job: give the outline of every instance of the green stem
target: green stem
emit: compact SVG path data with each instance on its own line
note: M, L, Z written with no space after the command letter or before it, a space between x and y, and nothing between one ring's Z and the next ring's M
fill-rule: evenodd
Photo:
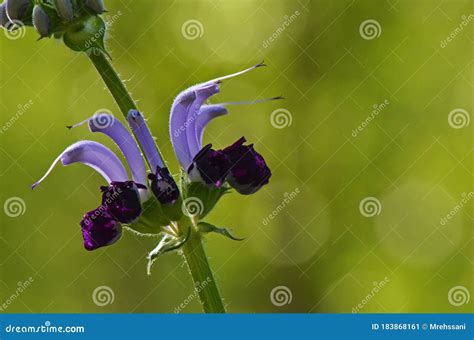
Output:
M225 313L225 308L212 272L209 265L202 242L201 234L193 230L189 239L182 248L183 253L192 276L195 287L198 292L205 313Z
M131 109L138 110L136 104L127 90L124 84L104 53L98 51L89 53L89 58L92 62L98 72L112 95L126 120L128 113ZM155 145L160 158L164 161L161 153L159 147ZM143 154L144 154L142 146L140 145Z
M98 53L90 53L89 57L105 83L107 87L111 93L124 116L127 117L129 110L138 108L128 92L125 86L112 66L105 55L100 52Z
M193 230L191 236L182 249L194 283L199 295L203 308L206 313L225 313L225 309L203 247L201 235L197 232ZM128 113L130 109L137 109L136 104L128 92L125 86L105 55L101 53L96 54L90 53L89 57L111 93L124 116L127 117Z

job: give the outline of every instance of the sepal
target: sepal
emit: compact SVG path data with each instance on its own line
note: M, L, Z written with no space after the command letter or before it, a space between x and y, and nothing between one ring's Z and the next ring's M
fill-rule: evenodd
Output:
M75 51L88 51L95 48L105 53L106 52L104 44L104 40L106 31L106 25L101 17L94 15L88 17L84 20L74 22L67 26L64 36L64 43L71 49Z
M235 237L231 234L229 229L215 226L206 222L199 222L197 225L199 231L203 233L217 233L222 235L230 239L237 241L242 241L245 239L241 238L237 238Z
M191 227L188 227L187 230L186 235L178 238L165 234L161 240L155 248L148 254L147 259L148 260L147 267L147 274L151 276L151 269L154 263L159 256L165 253L173 251L178 249L182 247L188 240L191 233Z
M200 219L205 217L214 207L222 196L231 190L228 186L224 185L220 187L208 186L200 182L191 182L187 176L183 174L181 181L181 190L183 198L182 205L183 213L189 216L191 215L196 218ZM188 206L192 205L192 209Z

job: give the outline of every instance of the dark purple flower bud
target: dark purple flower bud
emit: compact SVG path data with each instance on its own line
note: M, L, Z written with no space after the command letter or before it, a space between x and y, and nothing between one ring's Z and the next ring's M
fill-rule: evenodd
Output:
M105 10L104 4L102 0L85 0L85 5L96 14L101 14L106 11Z
M223 153L230 159L231 165L230 171L227 178L230 185L240 193L246 195L254 193L260 189L264 185L268 183L271 176L271 172L262 156L254 150L253 145L243 145L247 140L243 137L230 146L221 151Z
M70 0L55 0L55 6L58 13L60 17L68 22L72 21L74 15L72 1Z
M101 247L110 245L116 242L121 237L122 231L121 225L101 206L100 207L91 211L86 213L80 223L82 231L85 249L89 250L89 251L97 249Z
M35 5L34 9L33 10L33 24L36 30L41 36L42 37L47 37L51 34L50 27L50 19L45 10L39 5Z
M230 160L228 156L221 151L212 150L212 145L208 144L200 150L198 154L194 157L193 162L189 168L188 173L192 181L202 182L208 185L212 185L220 188L225 181L230 167Z
M24 17L27 12L28 8L30 5L30 1L28 0L8 0L6 3L6 8L7 14L10 20L10 21L17 20L23 20Z
M142 211L138 188L142 189L146 188L144 185L138 184L132 181L126 181L124 182L111 182L109 186L102 186L101 189L103 193L102 198L102 205L108 213L114 217L118 221L122 223L132 223L139 217Z
M6 28L10 25L8 23L10 22L6 12L6 2L5 2L0 5L0 26Z
M151 181L151 188L154 194L160 203L166 205L174 204L179 197L179 190L176 183L173 178L170 174L167 168L164 168L157 166L156 173L149 174L148 177Z

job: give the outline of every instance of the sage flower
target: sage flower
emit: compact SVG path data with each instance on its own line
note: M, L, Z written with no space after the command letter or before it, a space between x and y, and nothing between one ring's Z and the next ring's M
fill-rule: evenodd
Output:
M239 138L235 143L221 150L214 150L211 143L202 147L203 132L206 127L213 119L228 113L225 104L204 105L205 101L220 91L220 85L223 80L243 74L259 67L266 66L262 62L250 68L230 75L211 80L191 87L180 93L175 99L171 109L170 124L171 141L177 157L182 167L187 173L192 181L204 183L209 186L221 187L226 182L237 191L242 194L251 194L256 192L264 185L268 183L271 176L271 172L262 156L254 150L253 145L243 145L247 140L243 137Z
M232 188L244 195L253 194L270 181L271 172L262 156L254 150L253 144L245 145L246 139L242 137L228 147L216 150L212 148L212 144L202 145L204 130L213 119L228 114L227 105L255 103L267 100L237 103L203 104L213 95L219 92L223 80L242 74L265 65L261 63L248 69L193 86L181 92L174 101L171 108L169 126L173 148L182 169L180 188L160 156L155 140L142 114L138 110L130 109L126 117L131 132L111 114L100 113L67 128L74 128L87 124L91 132L100 132L111 138L119 148L127 162L131 177L116 154L104 145L90 140L79 141L68 147L57 157L41 179L33 184L33 188L43 182L59 161L65 166L75 163L85 164L100 173L109 184L100 187L102 198L99 207L85 213L80 223L85 249L92 250L113 244L121 238L123 226L140 234L164 234L163 238L149 254L148 273L156 257L164 252L180 248L187 240L188 234L176 230L177 221L185 214L200 220L210 212L223 194L228 193ZM241 240L231 235L227 229L216 227L208 223L195 221L195 227L204 233L215 232L234 240ZM203 206L196 214L190 214L182 207L183 199L197 198Z
M116 144L124 155L130 169L131 175L130 179L125 168L119 158L108 148L102 144L92 141L85 140L73 144L64 150L55 160L42 178L32 185L33 189L39 185L51 172L59 161L65 166L75 163L82 163L92 168L104 177L109 185L101 187L102 199L100 206L86 213L80 223L84 240L84 247L88 250L92 250L115 243L121 237L121 223L132 224L137 221L142 212L142 204L150 199L147 183L145 163L137 144L125 126L112 115L105 113L100 113L82 122L68 128L72 128L87 123L91 132L100 132L111 138ZM141 145L145 146L145 154L149 163L153 165L160 164L162 171L166 169L163 165L145 122L141 119L133 121L132 129ZM168 186L164 192L167 198L171 195L175 201L179 193L176 185L169 175L166 179ZM160 198L161 190L164 186L157 180L158 189L155 194ZM137 113L131 112L131 116L136 117ZM170 202L161 199L165 204Z

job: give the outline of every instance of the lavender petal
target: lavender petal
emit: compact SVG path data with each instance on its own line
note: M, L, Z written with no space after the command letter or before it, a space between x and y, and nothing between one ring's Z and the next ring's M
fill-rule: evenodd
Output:
M198 117L196 121L195 132L196 142L201 150L202 145L204 130L211 120L220 116L225 115L228 113L227 109L222 105L214 104L216 105L203 105L200 110Z
M105 113L100 113L93 116L88 122L89 127L92 132L99 132L103 133L112 139L120 149L126 159L131 171L133 181L146 186L146 167L140 151L135 141L126 127L117 119L112 115Z
M127 116L127 120L129 125L138 141L142 147L149 164L151 170L154 171L158 167L165 167L163 162L160 156L154 139L143 117L139 111L135 110L130 110Z
M51 172L57 163L61 161L62 165L66 166L77 162L82 163L94 169L105 178L107 182L111 183L113 181L128 181L128 176L126 171L120 160L110 149L99 143L92 141L85 140L85 141L76 142L64 150L54 161L42 178L32 185L33 189L42 182Z

